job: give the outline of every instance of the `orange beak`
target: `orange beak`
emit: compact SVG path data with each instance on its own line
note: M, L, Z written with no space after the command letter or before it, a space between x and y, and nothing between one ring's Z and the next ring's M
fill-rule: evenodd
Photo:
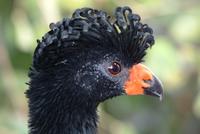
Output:
M159 79L155 76L153 74L147 67L141 64L135 64L137 65L133 65L131 69L129 71L129 77L127 81L126 81L124 85L124 89L127 95L149 95L159 97L161 100L163 95L163 90L162 85Z

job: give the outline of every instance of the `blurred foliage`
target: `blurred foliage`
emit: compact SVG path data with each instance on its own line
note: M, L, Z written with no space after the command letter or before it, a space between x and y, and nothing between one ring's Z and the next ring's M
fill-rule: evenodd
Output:
M90 7L107 10L111 15L114 9L118 6L128 5L136 12L141 15L143 21L153 27L156 38L156 43L146 57L146 63L158 76L162 80L164 87L164 98L162 102L157 101L155 98L139 96L130 97L124 96L109 100L100 106L100 127L99 132L103 134L200 134L200 42L199 38L200 32L200 0L138 0L63 0L0 0L0 134L27 134L27 100L25 97L24 92L27 88L26 82L28 81L27 73L32 60L32 56L36 43L36 39L41 37L48 29L49 23L59 21L62 17L69 16L76 8L85 7Z

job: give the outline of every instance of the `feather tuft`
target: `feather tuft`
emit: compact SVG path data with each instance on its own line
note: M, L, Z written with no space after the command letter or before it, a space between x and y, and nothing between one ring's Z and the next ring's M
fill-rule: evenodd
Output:
M36 70L43 69L48 67L57 65L58 62L63 61L65 53L70 49L67 48L74 48L75 51L78 47L84 48L84 44L94 45L98 45L104 48L114 49L120 52L124 57L128 58L131 63L137 63L141 62L146 53L146 50L154 44L154 38L152 29L146 24L143 24L139 21L141 20L140 16L132 12L132 10L128 7L118 7L115 12L114 21L111 21L110 16L108 16L106 12L99 10L88 8L77 9L73 14L71 18L64 18L63 20L56 23L52 23L49 25L50 31L43 36L41 41L37 40L38 45L34 53L34 57L33 66Z

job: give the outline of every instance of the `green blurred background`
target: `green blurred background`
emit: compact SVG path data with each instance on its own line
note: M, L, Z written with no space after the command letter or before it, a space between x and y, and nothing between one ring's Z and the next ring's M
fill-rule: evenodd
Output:
M56 22L67 16L71 16L71 14L76 8L85 7L91 7L105 10L111 14L117 6L129 5L134 11L142 16L142 21L149 24L154 30L156 40L156 44L148 53L146 57L146 63L158 76L162 80L164 87L164 99L160 103L156 98L140 96L133 96L129 97L125 96L115 98L107 101L99 107L100 121L99 133L102 134L200 134L200 42L200 0L0 0L0 134L27 134L27 100L24 93L27 88L26 82L28 81L27 73L32 60L32 55L36 44L36 40L49 30L48 25L52 22Z

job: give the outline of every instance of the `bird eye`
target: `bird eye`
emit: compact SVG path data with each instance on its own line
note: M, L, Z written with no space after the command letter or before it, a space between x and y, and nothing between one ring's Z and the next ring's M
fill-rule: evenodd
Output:
M116 75L121 72L121 66L118 62L114 62L111 64L112 65L108 67L108 71L113 75Z

